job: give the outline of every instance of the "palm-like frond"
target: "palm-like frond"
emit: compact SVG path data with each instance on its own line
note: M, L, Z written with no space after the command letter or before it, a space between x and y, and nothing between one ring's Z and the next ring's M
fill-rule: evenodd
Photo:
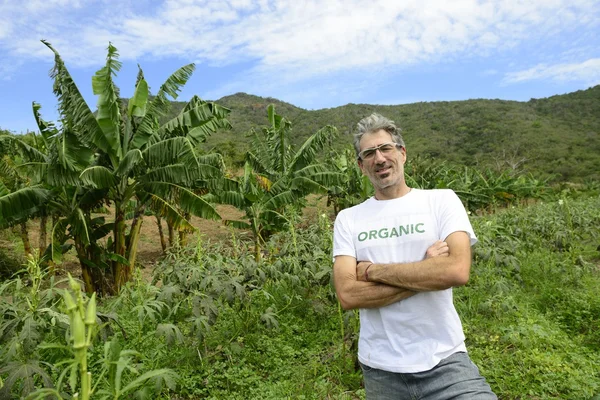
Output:
M50 163L47 168L46 179L46 183L49 185L58 187L69 186L79 186L81 182L79 179L80 171L75 171L63 168L62 165Z
M110 148L107 150L103 149L113 160L113 164L116 168L116 159L121 156L121 147L120 124L121 120L120 113L120 106L118 92L113 82L113 78L120 69L121 63L117 60L118 56L117 49L109 43L106 63L92 78L92 83L93 93L98 96L97 108L98 107L96 119L105 136Z
M144 117L146 113L146 107L147 107L149 91L147 82L143 78L138 80L134 94L129 100L128 105L128 115L131 119L131 117Z
M12 160L9 156L0 157L0 181L3 181L5 185L13 190L18 189L19 176L17 172L17 168L14 164L14 160Z
M155 195L151 195L151 201L152 207L156 213L166 220L175 230L186 231L193 231L196 229L184 218L179 214L174 206L164 199Z
M281 208L287 205L294 204L296 199L292 191L288 190L270 198L264 205L266 209L272 210L276 210Z
M213 206L204 199L188 189L180 187L178 190L179 192L179 207L186 212L204 219L219 220L221 219L221 217Z
M117 181L112 171L105 167L101 166L93 166L86 169L80 174L80 178L84 185L91 186L99 189L106 188L110 188L116 185Z
M62 133L56 138L55 145L55 151L51 150L50 157L56 156L56 161L65 169L72 171L80 170L86 167L91 163L93 155L93 151L82 143L81 142L74 132L68 129L64 129ZM49 162L53 163L54 159Z
M52 228L51 242L52 248L52 260L56 262L60 262L62 255L62 245L65 241L67 236L66 234L66 230L69 224L68 218L61 218Z
M327 166L323 164L311 164L295 172L293 180L297 178L308 178L319 184L323 186L328 186L339 185L343 184L345 179L345 175L339 172L333 171Z
M195 105L183 109L179 115L169 121L160 128L166 137L179 136L186 136L196 145L205 141L213 133L222 128L229 128L231 127L228 121L219 115L227 115L230 111L223 107L218 106L213 103L207 103L202 101L198 98L194 103L187 103Z
M52 123L44 121L41 116L39 111L42 107L37 103L33 101L32 108L34 118L40 130L41 136L33 134L34 143L33 147L24 141L15 137L9 137L25 160L33 162L47 162L46 154L50 145L50 141L58 134L58 131Z
M271 167L281 173L285 173L288 168L292 149L289 140L291 126L291 122L283 117L275 113L275 109L273 104L270 104L267 109L269 122L270 122L271 126L263 130L264 135L268 144L271 157Z
M47 162L46 154L35 148L31 146L25 142L16 138L12 138L12 142L16 147L25 160L35 162Z
M167 114L170 104L167 97L168 96L175 100L179 92L191 76L195 69L195 64L188 64L174 72L163 84L150 104L137 130L132 142L133 148L141 148L145 146L156 131L158 127L158 118Z
M43 120L40 113L41 105L35 102L32 102L32 110L37 124L44 142L44 146L47 148L49 146L49 142L52 137L58 134L58 130L53 123ZM37 146L38 150L41 146Z
M155 198L160 198L162 202L167 203L169 207L175 209L172 204L176 204L184 212L206 219L212 219L217 220L221 218L215 208L204 199L185 187L176 184L165 182L153 182L150 184L144 184L143 188Z
M55 55L55 64L51 72L51 76L54 80L54 86L53 91L57 95L59 102L59 111L66 125L77 130L86 144L96 146L105 152L109 153L112 147L110 142L100 127L94 115L88 106L65 66L63 61L58 52L47 41L41 40L45 45L52 50Z
M90 237L92 233L85 214L81 208L77 207L71 216L70 221L70 228L74 237L79 238L77 239L86 246L90 244Z
M216 201L222 204L226 204L231 205L240 209L244 207L245 203L245 198L244 194L237 192L228 191L224 191L212 196L216 197Z
M5 227L30 217L42 209L50 196L50 192L46 189L39 187L26 187L11 193L6 194L0 198L0 227ZM7 190L5 186L4 190Z
M69 130L65 128L62 133L52 140L47 156L47 170L45 171L46 183L53 186L61 187L66 185L71 186L76 186L80 185L79 176L82 170L89 166L93 158L93 151L80 142L76 135Z
M246 164L250 166L255 171L260 174L263 174L272 178L277 175L275 171L270 168L270 164L269 160L266 160L264 154L259 153L257 154L253 152L247 152L245 158Z
M328 188L324 186L310 178L304 177L297 177L291 180L291 188L294 190L299 190L304 192L313 193L327 193Z
M166 96L170 96L174 100L176 100L178 96L178 92L180 92L182 88L187 82L193 73L195 69L195 64L192 63L187 65L180 68L171 75L161 86L156 96L156 98L166 99Z
M197 158L199 164L204 164L223 170L225 169L225 166L222 155L218 153L208 153L210 154L200 155Z
M223 175L223 170L206 164L199 164L198 168L189 171L190 175L194 181L192 185L197 188L208 189L208 184L212 185L216 181L222 179Z
M337 136L338 132L336 128L332 126L325 126L309 137L295 154L291 162L290 169L292 171L297 171L315 162L317 154L327 145L331 143Z
M119 165L115 172L115 176L123 177L128 176L131 171L138 165L143 161L143 155L139 149L133 149L127 152L127 153L119 163Z
M193 181L188 167L182 164L174 164L155 168L140 176L139 180L141 183L164 182L179 184L184 184L188 185Z
M147 166L152 169L153 168L174 164L183 164L191 168L196 168L198 167L196 158L190 141L183 137L176 137L169 139L163 140L146 148L142 153Z

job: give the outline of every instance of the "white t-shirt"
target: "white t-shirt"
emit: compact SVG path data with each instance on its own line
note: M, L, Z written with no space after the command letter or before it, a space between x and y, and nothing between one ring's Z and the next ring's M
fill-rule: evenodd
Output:
M334 228L333 257L342 255L354 257L359 261L366 260L376 263L404 263L424 260L427 248L437 240L445 240L452 232L463 231L468 233L472 246L477 240L466 212L460 200L453 191L448 189L432 190L412 189L407 195L396 199L380 201L371 198L356 206L343 210L338 214ZM436 366L441 360L458 351L466 351L462 326L453 304L451 288L446 290L423 292L384 307L371 309L360 309L360 334L358 356L360 362L370 367L393 372L410 373L426 371Z

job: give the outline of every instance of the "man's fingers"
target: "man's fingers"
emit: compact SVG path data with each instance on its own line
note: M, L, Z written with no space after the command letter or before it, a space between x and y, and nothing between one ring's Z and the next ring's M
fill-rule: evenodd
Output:
M366 276L366 269L373 263L370 261L360 261L357 263L356 274L357 278L355 278L359 281L367 281Z
M426 258L428 258L440 256L448 256L449 254L449 249L447 243L443 241L438 240L427 249L426 254Z

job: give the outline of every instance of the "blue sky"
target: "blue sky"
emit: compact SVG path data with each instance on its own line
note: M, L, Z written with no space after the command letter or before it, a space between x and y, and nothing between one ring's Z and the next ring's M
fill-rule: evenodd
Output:
M481 98L525 101L585 89L600 83L600 2L596 0L515 0L491 1L463 0L217 0L151 0L0 0L0 128L18 132L37 129L31 111L31 101L41 102L43 118L57 120L56 104L48 72L53 64L53 53L39 41L46 39L58 50L91 108L96 108L91 88L91 76L103 65L109 41L118 49L123 66L116 80L123 97L131 96L139 63L152 90L156 90L173 71L192 61L198 68L178 99L185 100L196 94L205 99L214 100L238 92L274 97L306 109L337 107L349 103L390 104Z

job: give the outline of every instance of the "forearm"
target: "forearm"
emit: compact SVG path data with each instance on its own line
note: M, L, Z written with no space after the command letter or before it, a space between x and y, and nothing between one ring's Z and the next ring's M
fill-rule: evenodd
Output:
M440 241L436 242L427 250L425 259L416 262L383 264L364 261L358 262L356 274L358 280L381 283L391 286L411 290L416 292L441 290L466 284L470 276L471 257L469 236L465 232L457 231L448 236L444 242Z
M368 278L370 282L375 282L384 284L390 286L418 292L425 291L443 290L452 287L464 285L468 281L469 273L469 268L462 264L453 262L452 258L446 257L437 257L423 260L418 262L397 264L372 264L368 270Z
M354 282L348 281L344 284L340 285L336 285L338 298L343 308L347 310L361 308L376 308L385 306L403 300L417 293L400 287L396 287L381 283L371 282L363 282L354 280Z

